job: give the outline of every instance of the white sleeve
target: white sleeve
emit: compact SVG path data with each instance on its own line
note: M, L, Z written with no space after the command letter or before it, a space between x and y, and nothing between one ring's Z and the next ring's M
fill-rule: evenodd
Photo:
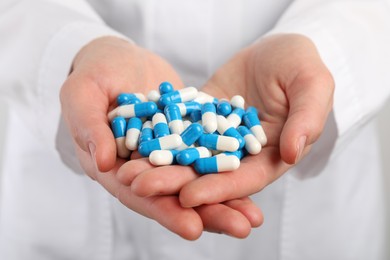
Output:
M72 61L78 51L86 44L96 38L107 35L123 36L108 27L104 23L89 5L84 1L70 0L72 1L38 0L13 1L7 0L0 5L0 97L6 100L12 110L17 110L29 130L50 150L56 153L56 137L61 113L59 98L59 91L69 72Z
M296 0L289 7L272 30L266 34L287 33L295 33L302 34L310 38L315 44L324 62L330 70L335 80L334 106L321 137L312 148L311 153L295 167L298 178L309 178L317 175L322 171L330 158L338 154L347 142L350 142L362 126L368 122L380 109L389 98L390 94L390 86L388 78L390 63L390 5L388 0Z
M380 109L390 96L390 86L388 78L390 63L390 4L388 0L295 0L283 15L275 27L270 33L299 33L307 36L313 40L323 60L330 70L336 82L333 110L339 137L353 130L366 123Z

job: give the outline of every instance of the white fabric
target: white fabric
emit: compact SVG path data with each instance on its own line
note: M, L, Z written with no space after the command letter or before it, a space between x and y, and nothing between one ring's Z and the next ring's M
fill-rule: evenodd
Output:
M9 120L4 124L8 129L6 142L0 208L0 259L222 259L226 260L235 259L389 259L385 252L385 208L376 134L370 120L389 97L390 87L386 72L390 66L390 12L389 1L364 0L348 1L325 0L267 1L263 0L221 1L178 0L155 1L132 0L90 1L90 6L85 1L26 1L5 0L0 5L0 97L9 104ZM253 197L265 213L265 223L261 228L255 229L247 239L240 240L220 235L205 233L198 241L190 242L183 240L152 221L130 211L115 200L104 189L84 175L73 173L68 166L74 169L78 168L71 150L59 144L56 150L56 140L67 140L58 123L60 118L59 90L68 72L73 57L81 47L94 38L104 35L125 35L137 43L163 56L177 69L187 85L201 86L209 76L235 52L264 35L280 32L293 32L305 34L313 40L336 80L335 106L324 133L310 155L297 166L263 191Z

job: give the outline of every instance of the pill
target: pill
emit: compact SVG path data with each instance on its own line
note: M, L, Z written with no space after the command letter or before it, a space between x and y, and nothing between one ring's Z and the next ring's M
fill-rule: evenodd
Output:
M220 99L218 102L216 109L217 114L220 115L225 116L225 117L229 115L232 111L232 107L228 100L224 99Z
M148 92L147 97L148 100L153 102L158 103L159 100L161 96L159 92L156 90L152 90Z
M183 126L184 130L188 128L192 123L190 120L183 120Z
M183 165L189 165L196 161L197 159L202 158L210 157L211 156L211 152L205 147L199 146L201 147L189 148L188 148L179 152L176 156L176 160L178 164Z
M136 104L141 103L141 101L135 94L129 93L121 93L117 98L117 102L118 106L120 106L130 104Z
M232 97L230 101L231 105L235 108L240 108L244 109L245 107L245 100L242 96L238 95L236 95Z
M187 87L185 88L167 93L164 94L160 96L159 103L163 106L165 106L171 103L183 103L188 101L192 101L197 96L198 92L198 90L194 87Z
M164 112L165 115L168 123L169 128L171 133L181 134L182 133L184 129L183 122L179 107L175 104L170 104L165 107Z
M232 127L225 117L220 115L217 115L217 130L221 135L234 137L235 138L238 140L239 144L239 149L243 148L245 144L245 140L241 135L236 129L237 128Z
M169 135L170 133L170 132L165 115L162 113L156 113L152 118L153 131L155 138L158 138Z
M155 150L150 153L149 158L150 163L156 166L172 165L173 164L176 162L176 155L177 155L179 151L175 150Z
M108 115L110 122L114 117L118 116L121 116L125 118L138 117L146 117L151 116L155 114L157 110L157 106L154 102L148 101L149 102L145 102L137 104L131 104L119 106L110 112Z
M205 132L210 133L214 133L217 129L217 118L215 105L212 103L207 102L202 105L201 112L202 117L201 118L203 127Z
M114 135L117 149L117 153L118 157L123 158L127 158L130 156L130 152L127 148L125 143L126 129L126 121L124 117L116 117L112 120L111 125L111 127Z
M246 112L251 112L257 114L258 114L258 112L257 108L253 106L249 106L246 110Z
M245 110L241 108L237 107L238 108L234 108L232 112L227 116L227 119L232 126L236 128L241 124L243 115L245 114Z
M191 102L179 103L175 104L179 107L181 115L184 116L190 115L194 110L201 110L201 104L197 102L189 101Z
M140 143L138 150L141 155L145 157L149 156L152 151L157 150L169 150L174 149L178 147L182 144L182 140L179 134L172 134L170 135L165 136L158 138L156 138L152 140Z
M201 174L217 173L219 172L232 171L237 169L240 165L240 160L235 156L212 156L214 157L203 158L197 159L194 164L195 171Z
M216 134L203 134L199 137L198 142L200 146L204 146L212 150L227 151L234 151L238 150L239 146L239 143L237 139L233 137L228 136L224 136Z
M267 142L267 138L265 134L264 130L257 115L257 113L254 113L253 110L249 110L243 115L243 119L245 126L247 126L251 131L262 146L265 146Z
M174 89L171 83L166 81L164 82L162 82L159 86L159 91L161 95L175 91L174 90Z
M126 138L126 142L125 143L127 148L132 151L136 150L138 146L139 138L142 126L142 122L140 118L136 117L132 117L134 118L130 118L127 124Z
M152 122L148 120L144 122L142 128L139 139L139 143L152 140L154 137L153 133L153 129Z
M196 102L201 103L199 104L210 103L216 104L218 103L218 99L202 91L198 91L197 97L193 100Z
M237 129L238 132L242 135L245 140L245 148L248 152L250 154L255 155L253 154L258 154L261 150L262 147L260 143L250 130L245 126L239 126Z
M198 123L193 123L182 132L181 137L183 142L181 146L176 149L178 150L182 150L187 148L196 142L203 133L203 127Z

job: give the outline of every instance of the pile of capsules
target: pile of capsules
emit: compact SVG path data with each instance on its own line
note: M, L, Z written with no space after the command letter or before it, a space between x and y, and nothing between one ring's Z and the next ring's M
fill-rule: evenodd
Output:
M226 99L218 99L193 87L186 87L176 91L169 82L162 82L157 90L150 91L146 97L142 94L121 93L117 98L118 107L109 112L108 116L116 142L118 156L125 159L129 158L131 151L137 150L143 157L148 157L151 164L158 166L175 164L186 165L193 165L195 170L200 174L213 173L236 170L240 165L240 160L247 154L258 154L267 141L265 133L261 125L256 108L252 107L244 109L245 101L240 95L233 96L230 101Z

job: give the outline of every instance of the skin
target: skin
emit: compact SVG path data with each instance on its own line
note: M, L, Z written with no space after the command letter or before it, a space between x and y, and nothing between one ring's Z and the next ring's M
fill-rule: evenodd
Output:
M169 81L177 88L185 86L171 66L159 57L144 49L112 37L107 37L95 40L82 49L75 59L73 69L61 92L62 111L72 136L80 162L86 173L93 179L97 181L129 208L147 217L154 219L167 228L186 239L197 239L203 231L222 233L241 238L245 237L249 234L252 227L260 226L263 220L262 213L248 197L261 190L281 176L308 153L311 146L319 137L332 107L334 86L333 78L323 63L313 43L306 36L286 34L267 37L240 51L229 61L215 72L214 76L202 87L204 91L216 97L231 97L239 93L244 97L248 105L256 106L259 110L262 123L268 138L268 143L258 155L245 157L236 171L199 177L191 167L175 166L153 167L145 158L141 158L136 152L132 154L132 160L126 161L116 157L115 141L107 121L107 114L115 105L115 97L122 92L147 92L152 89L156 89L160 82Z
M187 174L185 179L175 185L169 194L158 194L145 197L135 193L130 185L132 180L140 173L155 170L146 159L134 153L130 164L125 160L117 158L116 153L115 141L106 114L116 105L115 100L119 93L126 92L139 92L146 93L152 89L156 89L161 82L169 80L177 89L184 86L180 78L170 65L160 57L142 48L118 38L112 37L103 37L93 41L80 50L75 58L70 75L62 87L60 95L63 116L73 139L75 150L81 165L87 175L99 183L109 192L128 208L155 220L168 229L182 237L189 240L197 239L204 231L222 233L241 238L248 236L252 227L257 227L261 225L263 218L261 211L248 197L242 197L211 204L194 207L183 207L180 203L177 187L198 177L193 173ZM126 170L129 165L136 168L136 172Z

